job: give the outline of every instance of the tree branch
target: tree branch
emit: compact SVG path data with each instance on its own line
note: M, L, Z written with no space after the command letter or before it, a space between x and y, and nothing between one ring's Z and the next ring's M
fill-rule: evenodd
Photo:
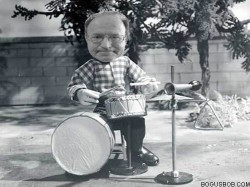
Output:
M243 25L247 25L246 24L250 23L250 19L245 20L239 22Z
M28 8L23 7L20 5L15 5L16 12L15 10L14 13L12 16L12 18L14 18L20 15L21 16L25 18L25 20L29 20L33 18L34 16L38 15L42 15L49 16L51 18L52 16L57 17L62 14L64 13L61 11L59 11L55 10L50 12L45 11L31 10L26 9Z

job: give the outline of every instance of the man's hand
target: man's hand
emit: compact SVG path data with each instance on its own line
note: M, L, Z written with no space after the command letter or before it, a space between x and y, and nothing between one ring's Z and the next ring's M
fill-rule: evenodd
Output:
M140 89L143 94L148 94L154 92L158 90L158 86L159 82L158 81L157 83L155 78L153 78L149 81L145 81L148 82L146 85L140 86Z
M92 90L86 89L81 89L77 91L77 95L79 102L83 105L89 105L98 103L98 100L100 96L100 93Z

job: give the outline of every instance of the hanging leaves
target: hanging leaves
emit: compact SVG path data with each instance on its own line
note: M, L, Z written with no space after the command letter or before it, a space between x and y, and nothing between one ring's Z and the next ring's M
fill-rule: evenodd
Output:
M242 67L249 72L249 64L248 55L249 43L248 36L243 33L243 26L228 8L237 3L243 2L246 0L142 0L89 0L53 0L45 5L47 12L43 12L36 10L31 10L16 4L14 13L12 17L23 16L25 20L29 20L38 15L47 15L50 19L62 16L60 30L64 32L66 39L71 42L75 39L81 43L84 42L84 23L88 16L93 13L105 10L117 10L123 13L130 19L131 27L131 38L128 45L128 52L136 62L139 60L138 45L143 45L145 50L149 48L153 48L159 46L163 46L168 49L176 49L176 55L181 62L185 61L191 47L188 41L190 37L195 37L199 40L208 40L223 33L225 33L229 42L227 48L232 51L233 58L243 57L246 60L242 63ZM164 45L152 44L152 41L158 41Z

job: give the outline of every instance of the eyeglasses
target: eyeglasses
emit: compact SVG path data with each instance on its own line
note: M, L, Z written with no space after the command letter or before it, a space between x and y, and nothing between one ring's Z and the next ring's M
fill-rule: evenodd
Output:
M105 37L109 38L107 39L113 43L122 43L120 42L124 41L125 37L124 35L114 34L95 34L87 37L92 41L90 42L97 43L101 43L104 39Z

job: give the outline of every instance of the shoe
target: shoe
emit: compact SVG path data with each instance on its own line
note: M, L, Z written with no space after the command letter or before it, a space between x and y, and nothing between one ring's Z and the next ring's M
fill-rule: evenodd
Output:
M140 152L133 156L132 157L132 161L138 161L136 162L140 161L144 163L149 166L155 166L159 164L159 158L154 154L146 148L144 147L142 147L140 151Z

